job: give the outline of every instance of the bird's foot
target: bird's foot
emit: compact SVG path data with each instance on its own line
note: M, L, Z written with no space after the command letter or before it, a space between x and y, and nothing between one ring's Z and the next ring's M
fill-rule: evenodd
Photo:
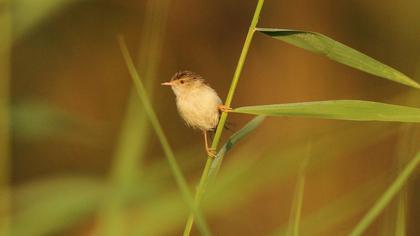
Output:
M206 148L207 155L213 159L216 157L216 152L215 148Z
M229 112L233 109L229 107L224 105L218 105L218 109L222 112Z

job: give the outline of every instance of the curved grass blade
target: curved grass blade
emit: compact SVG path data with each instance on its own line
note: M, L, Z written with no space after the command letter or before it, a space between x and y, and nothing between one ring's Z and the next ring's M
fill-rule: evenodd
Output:
M154 130L161 144L169 165L174 176L176 182L186 203L193 214L197 221L198 228L203 235L211 235L207 225L202 214L199 210L194 203L194 200L191 194L186 180L182 173L176 160L175 156L165 135L154 111L146 92L146 90L141 79L137 72L130 54L123 38L120 36L118 39L119 46L127 67L136 89L145 111Z
M274 38L315 53L322 54L330 59L365 72L374 75L416 88L420 90L420 84L410 78L397 70L374 59L358 51L319 33L305 31L286 29L257 28L258 31Z
M376 201L374 205L359 222L350 234L351 236L362 235L367 228L384 209L392 199L401 189L403 187L407 180L414 171L420 162L420 152L418 152L414 158L409 162L392 184L388 188L382 196Z
M241 107L234 109L230 112L259 115L276 116L292 116L329 119L362 121L383 121L406 122L420 122L420 109L418 108L382 103L368 101L354 100L333 100L329 101L320 101L296 103L278 104Z
M217 174L220 168L224 156L233 146L247 135L256 128L263 122L265 117L263 116L257 116L257 117L253 119L249 122L241 129L232 135L221 148L213 161L208 174L209 178L209 179L213 179Z

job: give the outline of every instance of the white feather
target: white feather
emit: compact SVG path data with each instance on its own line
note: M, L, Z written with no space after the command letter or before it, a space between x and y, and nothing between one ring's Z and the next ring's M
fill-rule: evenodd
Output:
M202 130L209 130L214 129L217 125L219 118L219 110L218 106L222 104L221 100L217 94L212 88L202 83L195 86L184 88L180 86L173 87L176 98L177 107L180 114L185 121L188 126Z

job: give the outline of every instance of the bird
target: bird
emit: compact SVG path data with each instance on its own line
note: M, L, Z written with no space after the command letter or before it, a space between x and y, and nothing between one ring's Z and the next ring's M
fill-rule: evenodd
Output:
M232 108L223 105L222 101L215 90L209 85L203 77L192 71L185 70L176 72L169 81L161 84L172 88L176 98L176 104L178 112L188 126L194 129L203 131L205 147L208 156L214 158L215 156L215 149L210 148L208 141L208 132L214 131L218 124L221 112L229 112Z

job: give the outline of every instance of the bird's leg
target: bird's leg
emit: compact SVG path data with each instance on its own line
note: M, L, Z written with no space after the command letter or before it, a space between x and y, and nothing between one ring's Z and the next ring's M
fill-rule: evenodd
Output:
M222 104L221 104L219 105L218 106L218 110L220 110L222 112L229 112L233 109L229 107Z
M205 129L203 132L204 136L205 146L205 148L208 156L214 158L216 157L215 150L215 149L209 147L208 144L207 132Z

